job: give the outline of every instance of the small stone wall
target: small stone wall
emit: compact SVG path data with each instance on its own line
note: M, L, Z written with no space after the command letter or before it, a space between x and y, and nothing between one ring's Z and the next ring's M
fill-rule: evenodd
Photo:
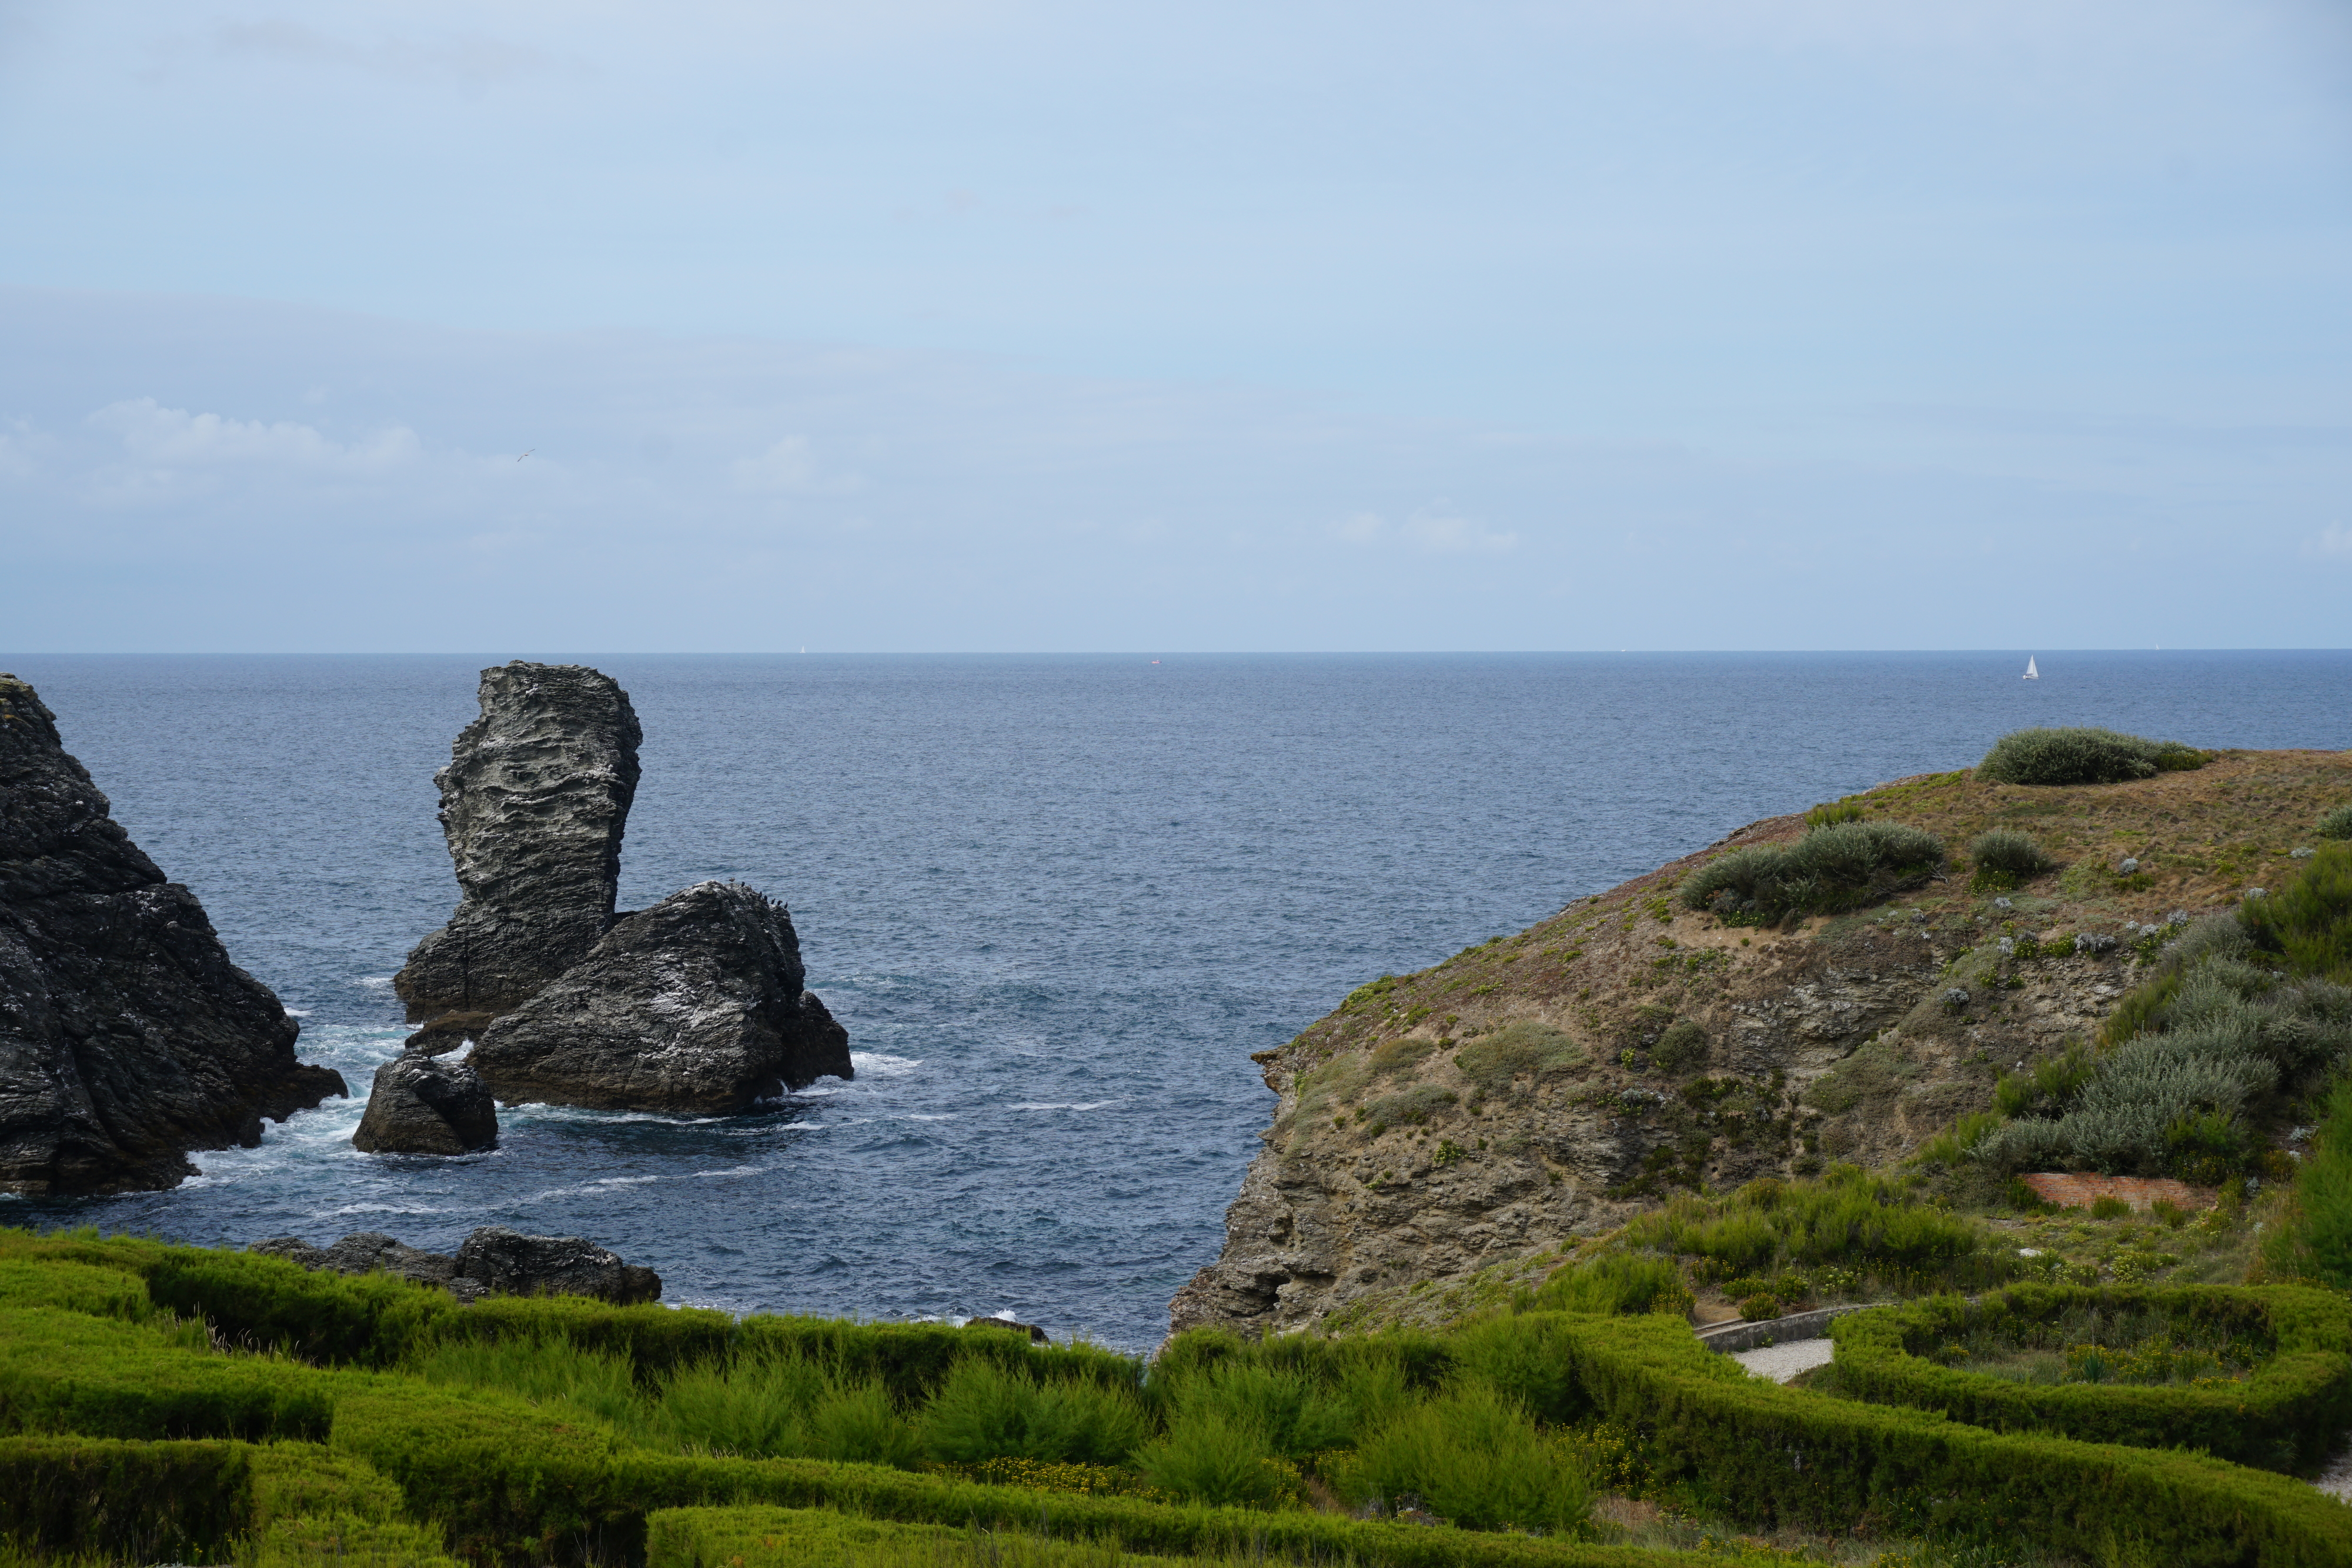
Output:
M1822 1337L1833 1317L1885 1303L1856 1303L1820 1309L1763 1321L1717 1325L1698 1331L1699 1342L1711 1351L1730 1354L1788 1342Z
M2217 1196L2213 1189L2198 1187L2169 1178L2141 1178L2064 1173L2026 1174L2020 1178L2046 1203L2088 1209L2097 1198L2112 1197L2123 1200L2136 1211L2145 1212L2159 1198L2190 1213L2212 1207Z

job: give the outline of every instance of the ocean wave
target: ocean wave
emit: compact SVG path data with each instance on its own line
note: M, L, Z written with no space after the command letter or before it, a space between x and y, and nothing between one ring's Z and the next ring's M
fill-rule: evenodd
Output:
M1024 1103L1013 1104L1006 1108L1012 1111L1031 1112L1066 1110L1085 1112L1097 1110L1121 1104L1123 1101L1114 1099L1090 1103Z
M887 1077L902 1076L923 1066L922 1060L876 1051L852 1051L851 1056L852 1066L860 1076Z

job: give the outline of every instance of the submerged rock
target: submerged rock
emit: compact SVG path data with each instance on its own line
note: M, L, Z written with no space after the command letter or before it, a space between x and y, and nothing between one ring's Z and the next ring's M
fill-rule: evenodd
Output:
M466 1302L491 1294L580 1294L622 1305L659 1300L663 1282L653 1270L626 1264L614 1253L583 1239L524 1235L502 1227L485 1227L471 1232L455 1257L414 1249L383 1233L357 1231L323 1249L289 1236L252 1242L247 1251L287 1259L306 1269L356 1274L382 1271L424 1284L441 1286Z
M394 982L413 1022L450 1011L497 1011L520 1004L591 949L613 917L624 830L639 776L640 728L627 695L612 678L586 666L517 663L484 670L479 687L480 716L457 736L449 765L435 775L443 798L440 815L463 897L447 925L419 942Z
M853 1077L845 1033L814 994L805 990L798 941L787 910L741 883L709 882L682 891L643 911L620 917L583 961L482 1032L470 1061L500 1100L697 1113L729 1113L823 1076Z
M499 1129L492 1093L476 1071L467 1063L443 1061L423 1053L408 1052L383 1064L376 1071L362 1119L351 1142L361 1152L456 1155L495 1147Z
M64 751L54 716L27 683L0 674L0 1189L41 1196L172 1186L194 1171L187 1151L258 1143L262 1116L278 1120L346 1090L340 1074L296 1061L298 1025L270 990L231 962L193 893L166 878L110 817L109 802L79 762Z

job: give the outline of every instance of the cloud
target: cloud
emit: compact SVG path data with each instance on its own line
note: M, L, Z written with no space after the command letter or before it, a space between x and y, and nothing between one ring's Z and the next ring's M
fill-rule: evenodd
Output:
M364 43L340 37L290 20L271 18L258 21L222 24L214 30L210 42L218 53L309 65L329 65L394 77L453 78L470 88L547 68L552 58L541 50L471 32L428 43L396 37Z
M86 423L118 437L125 452L137 462L151 466L244 464L320 470L377 472L415 457L421 448L415 434L404 425L388 426L363 443L338 444L312 426L285 422L244 422L214 413L163 407L152 396L113 402L88 415Z
M730 468L737 489L755 493L793 493L811 489L816 478L816 467L807 437L795 434L779 439L756 456L736 460Z
M1333 538L1364 548L1391 542L1436 554L1505 554L1516 549L1520 540L1517 532L1497 532L1456 513L1449 504L1441 502L1418 509L1392 527L1379 513L1356 513L1328 528Z
M2331 525L2306 543L2305 553L2318 558L2352 561L2352 529L2338 524Z

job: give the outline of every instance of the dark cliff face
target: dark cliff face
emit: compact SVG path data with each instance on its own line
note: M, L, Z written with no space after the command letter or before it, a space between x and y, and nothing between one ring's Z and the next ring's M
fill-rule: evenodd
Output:
M295 1061L298 1027L271 991L230 962L195 897L169 881L109 815L109 802L79 763L64 751L54 717L28 684L0 674L0 1190L57 1195L171 1186L193 1172L186 1151L257 1142L261 1116L279 1119L346 1088L337 1073Z
M805 991L799 943L787 912L747 886L711 881L682 891L643 911L622 916L585 958L529 1002L492 1022L480 1037L469 1062L501 1100L714 1113L739 1112L754 1102L826 1075L851 1077L846 1035L814 994Z
M447 925L420 942L394 982L414 1021L452 1010L498 1011L518 1006L585 955L603 935L613 915L625 821L639 778L640 727L626 693L612 678L586 666L517 663L484 670L479 689L480 716L458 735L450 764L435 775L444 800L440 813L463 897Z

